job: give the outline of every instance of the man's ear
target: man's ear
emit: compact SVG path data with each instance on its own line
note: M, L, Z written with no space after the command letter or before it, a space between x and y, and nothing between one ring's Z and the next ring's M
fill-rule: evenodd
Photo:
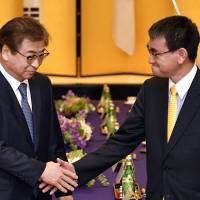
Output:
M185 48L181 48L177 50L178 52L178 64L183 64L186 59L188 56L187 50Z
M11 55L11 51L9 47L7 45L3 45L2 50L1 54L2 52L2 57L6 62L8 60L10 55Z

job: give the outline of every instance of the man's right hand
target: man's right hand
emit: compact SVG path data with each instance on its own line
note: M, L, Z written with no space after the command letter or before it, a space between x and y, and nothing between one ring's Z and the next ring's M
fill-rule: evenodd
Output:
M77 183L76 181L78 177L77 177L76 173L69 170L62 167L61 167L59 163L55 163L51 161L52 162L47 162L46 167L39 180L49 185L54 186L61 191L65 193L67 192L67 190L73 191L75 186L76 187L77 187Z

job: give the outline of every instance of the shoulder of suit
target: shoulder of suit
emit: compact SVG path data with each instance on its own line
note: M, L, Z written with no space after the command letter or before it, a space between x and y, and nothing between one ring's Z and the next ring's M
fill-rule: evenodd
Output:
M50 78L49 80L48 76L45 75L40 73L36 72L33 78L32 78L34 82L34 80L37 81L41 81L50 82Z
M143 83L148 85L150 84L151 85L165 84L168 83L168 78L164 78L158 77L154 76L156 77L153 77L149 79L148 79Z

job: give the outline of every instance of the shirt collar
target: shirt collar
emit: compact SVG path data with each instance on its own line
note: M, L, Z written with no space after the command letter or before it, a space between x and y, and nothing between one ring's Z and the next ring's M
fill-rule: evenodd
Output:
M191 70L190 71L190 72L185 75L179 82L175 84L176 88L176 90L178 94L181 99L183 98L189 89L195 76L197 71L197 68L196 63ZM170 89L174 84L172 80L170 78L169 81L169 92L170 90ZM170 92L169 93L170 95Z
M8 73L7 72L1 64L0 62L0 71L9 83L11 86L14 92L16 92L17 91L19 86L21 82L16 79L13 77ZM26 83L28 86L28 80L27 79L22 82Z

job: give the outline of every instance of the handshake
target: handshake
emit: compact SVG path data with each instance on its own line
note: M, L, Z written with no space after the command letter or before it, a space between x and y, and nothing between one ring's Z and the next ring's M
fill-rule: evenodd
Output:
M42 191L44 193L49 192L50 195L54 194L57 190L59 190L65 193L67 193L67 191L74 191L74 188L78 186L77 181L78 177L75 172L74 166L73 165L58 158L57 161L57 163L50 161L52 162L47 162L46 167L44 171L39 179L40 183L39 187Z

